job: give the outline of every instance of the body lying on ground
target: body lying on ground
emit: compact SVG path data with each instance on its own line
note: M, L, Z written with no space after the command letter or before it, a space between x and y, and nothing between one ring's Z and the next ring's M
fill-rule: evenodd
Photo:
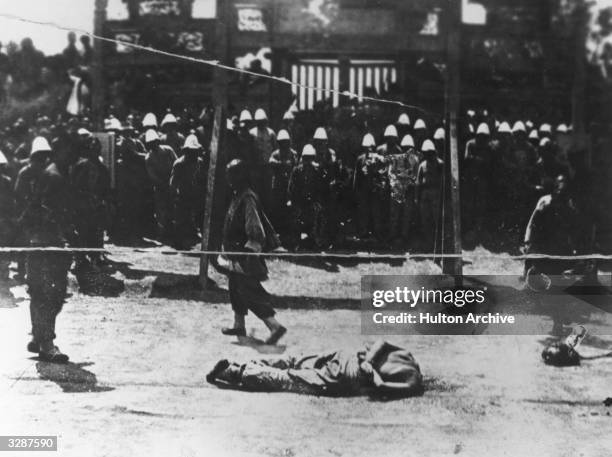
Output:
M384 341L380 340L357 351L336 351L299 358L287 357L268 360L257 360L244 363L238 363L221 360L207 376L208 382L225 388L265 392L278 392L283 391L322 396L353 396L366 394L393 397L404 397L417 395L423 392L421 372L419 366L409 351Z

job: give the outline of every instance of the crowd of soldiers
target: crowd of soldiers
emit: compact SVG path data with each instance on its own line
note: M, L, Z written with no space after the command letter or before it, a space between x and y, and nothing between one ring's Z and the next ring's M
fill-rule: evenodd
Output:
M407 113L400 113L395 121L377 130L365 128L351 132L355 150L348 154L344 142L329 126L319 125L308 131L291 110L284 115L277 131L272 130L266 111L258 108L253 114L246 109L227 120L226 162L239 158L248 164L250 184L257 194L287 250L321 250L345 248L365 241L374 247L426 252L433 252L444 228L442 212L448 207L448 152L444 124L430 130L422 118L412 121ZM167 111L159 123L156 114L130 115L123 122L111 115L104 122L105 132L113 134L115 155L113 190L109 168L102 162L100 140L87 117L75 117L54 124L47 116L39 116L29 128L21 118L2 133L2 172L7 188L15 187L15 193L4 199L16 201L21 212L31 198L17 184L44 140L50 147L43 152L66 155L66 175L72 190L71 213L80 246L102 248L105 231L115 243L133 245L148 237L181 249L189 249L198 241L205 199L211 124L186 124L179 116ZM575 195L588 175L585 155L571 150L571 126L543 124L536 126L531 121L496 121L485 112L468 112L462 125L460 162L464 233L478 240L490 233L508 233L515 249L539 198L552 192L555 179L562 174L572 185ZM7 219L18 220L23 215L4 210ZM3 244L24 244L14 237Z

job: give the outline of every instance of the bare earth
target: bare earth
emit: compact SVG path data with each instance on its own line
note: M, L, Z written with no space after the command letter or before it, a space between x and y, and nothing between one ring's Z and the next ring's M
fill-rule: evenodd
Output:
M338 266L337 271L327 271L320 265L299 265L283 261L270 261L271 279L265 286L278 297L279 319L290 329L279 348L240 345L220 334L220 328L232 321L226 291L200 292L193 285L199 259L181 256L163 256L122 251L111 258L124 264L114 276L125 281L125 290L115 297L80 296L75 286L58 323L58 345L68 353L74 363L64 367L40 363L25 351L29 321L27 295L21 285L0 296L0 435L58 435L60 456L282 456L555 456L612 456L612 407L604 407L603 400L612 396L612 359L586 361L579 367L557 369L542 364L540 356L553 320L544 314L533 319L543 329L542 336L392 336L387 339L411 349L420 364L426 380L426 392L422 397L381 403L367 398L333 399L284 394L264 394L221 390L205 383L204 375L220 357L241 360L281 353L310 353L337 348L358 348L375 337L361 335L359 304L361 274L437 274L439 269L431 262L407 262L399 266L377 263ZM582 323L600 332L584 342L580 352L589 355L611 350L612 338L603 331L612 321L605 312L591 314ZM466 274L520 274L523 265L509 259L480 261L465 267ZM257 338L267 336L264 326L251 316L247 324ZM223 277L213 276L221 288L227 287Z

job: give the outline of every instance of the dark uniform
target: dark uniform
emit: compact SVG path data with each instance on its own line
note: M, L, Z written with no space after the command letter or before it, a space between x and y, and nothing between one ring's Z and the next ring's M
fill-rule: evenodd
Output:
M31 247L65 247L73 234L71 202L72 198L67 173L53 162L44 170L36 170L30 164L21 170L17 179L15 191L20 201L25 203L25 208L19 220L20 225L25 232ZM72 261L71 254L63 252L34 252L27 255L26 265L28 290L31 298L30 305L33 341L37 343L52 342L55 338L55 326L56 318L62 308L66 295L68 270Z
M206 183L207 179L206 166L202 158L186 153L176 160L172 168L170 180L170 188L173 196L174 220L174 237L178 248L189 247L197 240L198 229L203 218L204 201L206 196Z
M281 238L284 247L291 247L295 245L295 228L293 222L291 208L287 206L289 199L289 183L291 175L297 163L297 152L289 147L288 151L275 150L270 158L271 178L271 210L270 214L272 223Z
M356 195L358 208L358 228L360 238L367 238L372 232L378 241L382 241L385 235L384 230L385 225L384 218L385 202L388 201L389 182L387 172L387 167L384 157L374 152L370 152L360 155L357 159L355 169L353 184L353 189Z
M110 182L110 174L108 170L95 153L92 157L82 157L74 166L71 173L71 180L74 191L75 209L75 225L78 233L79 247L103 248L104 242L104 231L107 226L111 191Z
M117 213L112 236L118 241L126 241L131 242L150 234L151 230L152 210L152 186L146 168L144 156L137 152L137 143L125 138L118 147L120 157L117 162L116 177Z
M155 204L155 214L158 231L158 235L162 240L166 240L170 238L172 229L172 195L170 189L170 179L173 167L177 157L173 149L169 146L160 144L149 151L145 159L146 167L149 177L153 185Z
M293 171L290 179L289 188L289 197L293 207L299 234L305 233L316 247L323 247L325 243L325 229L326 227L324 209L325 200L329 192L329 184L326 177L325 172L321 164L313 160L303 160Z
M5 247L13 245L15 233L15 203L12 178L9 175L8 162L0 151L0 246ZM5 292L4 288L1 284L8 280L8 269L10 262L10 254L4 253L0 255L0 287L2 287L1 293Z

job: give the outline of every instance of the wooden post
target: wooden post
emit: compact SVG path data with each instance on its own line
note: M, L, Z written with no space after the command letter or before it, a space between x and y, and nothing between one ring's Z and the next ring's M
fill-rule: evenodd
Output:
M220 245L218 232L219 222L223 212L225 183L223 181L225 163L224 156L224 141L226 126L226 111L228 100L228 88L227 84L229 75L227 70L216 68L214 70L213 91L212 96L215 107L214 122L210 150L210 155L208 169L207 190L202 227L202 239L201 250L206 251L219 249ZM230 59L229 52L229 21L231 17L229 13L229 2L225 0L217 0L217 21L215 29L215 41L216 45L215 56L221 63L228 64ZM206 288L211 284L208 275L208 268L211 260L208 255L203 254L200 259L199 283L201 287Z
M462 251L461 232L461 211L458 140L458 121L460 106L460 55L461 51L460 42L460 30L462 22L462 0L448 0L447 33L447 59L446 116L449 133L450 175L451 209L453 240L452 253L461 255ZM455 278L456 287L462 285L462 257L450 261L450 272Z
M96 130L101 131L103 127L104 110L105 102L105 87L103 73L103 41L93 38L93 59L91 71L92 83L92 119ZM94 35L103 36L104 32L104 25L106 21L106 13L108 0L96 0L95 4L94 21Z

